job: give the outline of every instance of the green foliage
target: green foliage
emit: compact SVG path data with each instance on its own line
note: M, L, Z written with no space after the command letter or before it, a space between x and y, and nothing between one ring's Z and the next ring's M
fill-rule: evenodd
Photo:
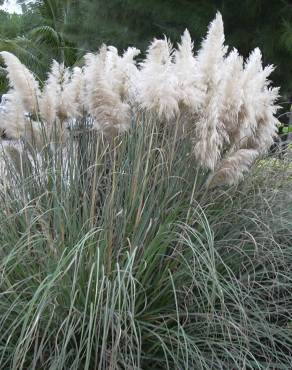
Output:
M28 144L23 143L23 150L8 149L6 161L8 168L5 178L1 176L0 193L1 258L0 303L0 361L3 368L32 369L222 369L244 368L248 369L289 368L291 361L291 265L292 261L291 242L292 201L290 187L291 179L285 166L256 166L253 173L240 187L227 190L208 189L204 186L208 174L198 170L192 157L190 137L187 132L177 135L176 127L163 128L154 122L144 122L143 117L129 132L109 142L100 135L90 131L72 132L67 147L46 146L38 156ZM56 142L60 139L56 131Z
M65 25L66 14L63 1L53 1L49 0L39 3L33 4L25 11L23 15L11 15L4 12L0 12L0 20L4 20L0 24L0 50L13 52L18 58L34 72L41 82L44 80L51 65L53 58L68 65L73 65L77 59L76 47L64 36L63 29ZM0 75L0 93L5 91L7 84Z
M268 2L264 0L247 0L239 1L229 0L213 1L209 0L183 1L178 0L164 1L109 0L111 1L72 0L69 8L66 30L67 36L83 50L96 50L103 42L114 45L122 49L129 45L134 45L144 51L149 41L155 37L161 37L165 34L175 43L186 28L188 28L196 44L200 43L208 24L218 9L222 13L226 32L227 44L234 45L242 55L247 56L253 47L261 47L265 64L274 64L278 67L274 75L273 80L282 87L281 94L292 92L292 71L291 67L292 51L292 35L291 31L292 19L292 6L288 0L272 0Z
M63 1L65 0L43 0L37 8L43 21L40 26L33 29L30 34L30 38L38 45L45 48L49 48L50 52L50 57L64 63L69 66L74 64L76 60L76 47L65 37L64 30L67 24L68 12L68 8L71 0Z
M292 87L292 66L291 62L292 56L292 27L292 5L290 1L284 0L270 0L269 2L262 0L252 1L254 0L247 0L239 2L235 2L231 0L224 0L222 3L222 12L224 19L227 38L227 42L237 47L243 55L247 56L251 48L260 47L266 64L273 64L278 66L273 74L273 80L275 84L281 86L281 94L287 93L291 95Z
M23 15L11 14L1 11L0 12L0 50L4 50L12 52L19 57L24 64L29 65L36 74L44 78L44 73L41 72L49 67L45 62L45 59L41 59L41 53L38 47L25 37L25 34L39 21L39 17L34 12L28 12ZM5 78L3 71L0 75L0 93L6 92L8 83Z
M187 26L190 31L196 44L200 43L207 26L217 10L222 11L226 32L227 44L234 45L239 49L240 54L246 56L253 47L259 46L263 52L265 64L275 64L277 68L273 77L274 83L281 86L281 95L289 94L292 90L292 73L290 60L292 59L292 6L288 0L272 0L268 2L261 0L245 0L238 2L231 0L219 0L215 1L207 0L186 1L175 0L167 1L121 0L97 1L87 0L41 0L28 7L23 16L15 15L9 15L0 11L0 37L11 40L23 35L38 47L45 56L35 55L44 65L40 78L44 76L47 71L50 61L54 58L60 61L64 61L66 65L74 65L86 51L98 49L102 43L115 45L120 49L124 49L129 45L134 45L144 51L149 41L156 37L161 37L165 34L174 42L178 41L179 37Z
M6 70L4 68L0 67L0 92L5 91L7 91L8 87L8 82L6 78Z
M155 37L163 37L164 33L174 41L177 41L187 26L197 41L204 35L208 24L213 17L217 9L216 5L211 2L201 0L193 1L158 1L153 0L147 1L117 0L105 1L73 0L69 9L68 25L66 29L68 36L72 38L82 49L89 50L96 49L102 42L115 45L121 49L123 49L130 45L134 45L144 50L150 41ZM75 32L76 28L79 32Z
M21 16L14 14L10 15L3 11L0 11L0 33L1 37L13 38L22 33L23 31L23 19Z

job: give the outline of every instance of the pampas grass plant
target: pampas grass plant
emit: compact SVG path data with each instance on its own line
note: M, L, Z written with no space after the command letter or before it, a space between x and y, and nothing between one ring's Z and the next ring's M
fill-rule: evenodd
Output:
M98 53L85 55L85 65L72 71L55 61L42 90L33 75L12 56L2 53L9 72L11 90L9 103L2 115L1 125L11 137L18 139L18 146L10 145L2 151L0 188L0 369L88 369L283 369L289 369L292 360L291 299L292 228L291 165L270 160L269 165L257 160L272 140L277 123L275 116L277 89L270 88L267 79L273 67L262 68L260 51L256 48L245 63L234 49L228 54L225 45L221 15L217 14L197 55L193 54L193 43L187 30L175 51L167 38L151 42L145 61L136 64L137 49L129 48L121 57L115 48L102 46ZM82 130L66 129L72 123Z

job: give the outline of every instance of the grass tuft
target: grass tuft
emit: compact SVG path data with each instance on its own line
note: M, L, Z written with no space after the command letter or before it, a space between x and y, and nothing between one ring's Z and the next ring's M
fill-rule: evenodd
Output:
M142 120L127 133L109 142L95 132L88 130L75 135L73 131L66 147L49 144L38 154L24 141L19 149L10 149L5 152L6 171L0 183L0 364L3 369L233 369L288 369L291 363L292 326L291 322L292 302L291 294L292 232L292 197L290 189L291 167L272 162L260 162L238 187L210 189L206 187L208 173L199 168L192 156L190 136L187 132L175 136L175 126L163 129L151 121Z

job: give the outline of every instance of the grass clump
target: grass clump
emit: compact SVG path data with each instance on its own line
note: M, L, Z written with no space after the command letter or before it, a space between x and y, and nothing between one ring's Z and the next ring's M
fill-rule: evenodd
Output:
M5 175L1 178L0 235L0 362L2 369L228 369L236 368L257 369L286 369L290 366L292 337L291 318L292 301L290 268L292 261L291 236L291 198L289 173L281 166L256 166L240 186L221 189L207 187L208 172L197 165L191 151L192 143L187 131L176 136L174 125L162 130L159 124L144 120L126 133L109 141L96 132L83 130L76 138L72 132L66 148L50 143L38 153L24 141L20 149L7 149Z

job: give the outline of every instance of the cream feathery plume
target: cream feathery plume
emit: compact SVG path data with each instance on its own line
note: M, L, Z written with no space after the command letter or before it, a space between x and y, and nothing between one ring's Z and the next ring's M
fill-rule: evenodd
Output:
M204 87L205 94L202 108L197 119L195 128L196 134L194 152L199 164L212 170L214 169L220 157L220 151L222 147L224 139L224 130L222 122L220 120L220 112L222 105L222 87L220 83L222 78L222 69L226 52L226 47L224 47L224 34L222 16L218 12L215 18L211 23L207 35L197 56L199 76L200 76L200 85Z
M54 124L57 120L62 122L68 118L68 108L64 100L63 96L63 92L69 82L69 73L68 69L64 67L64 64L60 64L54 60L49 74L42 93L40 99L39 105L40 113L41 117L50 125Z
M277 135L278 127L280 124L279 120L274 116L280 107L274 103L279 99L279 88L269 88L268 86L270 82L267 78L274 69L274 66L271 65L264 68L258 79L259 85L261 89L258 93L258 99L255 101L259 104L255 107L255 111L257 123L257 127L255 133L249 141L249 145L256 149L261 153L266 153L270 147L273 143L275 138Z
M139 106L149 112L157 114L158 118L163 120L170 121L177 115L179 114L179 102L180 98L178 90L178 84L177 77L173 74L173 69L171 45L169 43L166 38L163 40L154 40L151 44L148 50L146 60L142 63L138 81L137 82L137 101Z
M6 64L6 68L8 72L8 76L10 85L18 94L18 99L22 99L24 111L33 113L37 112L38 106L38 99L40 94L39 85L32 73L22 64L16 56L3 50L0 54Z
M231 154L221 161L213 174L209 178L207 182L207 186L228 185L232 185L237 183L244 177L244 173L248 171L251 165L258 155L258 151L251 149L241 149Z
M251 53L245 64L242 76L243 102L240 109L239 116L238 129L235 133L235 138L234 142L238 148L245 147L247 142L249 138L253 136L256 130L257 126L256 112L258 103L258 98L262 88L262 84L259 84L259 77L263 71L262 64L262 57L261 52L259 48L255 48Z
M22 96L20 96L18 92L14 90L10 90L6 96L7 102L6 100L5 106L3 110L1 110L0 117L0 128L4 131L8 138L13 139L18 139L24 136L25 132L26 119L25 116L25 110L23 104Z
M243 81L243 58L239 55L237 50L233 49L226 58L224 62L222 74L222 105L220 113L220 121L223 122L225 133L225 142L233 144L235 140L234 135L238 129L238 124L239 114L241 107L243 103L243 87L242 89Z
M203 87L199 85L200 79L198 75L198 71L196 58L194 57L193 48L194 47L189 31L186 29L181 37L181 42L178 46L174 53L174 60L173 71L176 76L178 80L178 86L180 98L181 105L188 108L187 110L192 113L197 111L203 103L204 99L204 94Z
M27 142L35 145L40 149L42 145L42 123L39 121L34 121L29 118L24 112L23 102L17 91L11 90L6 96L6 102L4 108L0 112L0 127L5 133L8 138L17 140L22 138Z
M83 92L82 94L83 98L83 102L85 109L88 113L89 107L91 103L91 91L95 88L93 78L95 71L97 60L97 55L92 53L87 53L84 57L85 61L85 65L83 69L84 79ZM101 53L101 48L100 51Z
M267 152L273 143L274 139L277 135L278 127L280 124L279 120L274 116L279 108L278 106L273 103L278 99L279 95L279 88L264 88L264 90L261 94L259 98L258 103L262 110L256 113L257 127L253 135L249 139L247 145L257 150L263 154Z
M54 60L52 64L51 70L49 74L42 92L39 105L40 113L41 117L50 125L52 125L57 121L58 107L59 101L58 101L60 93L59 74L59 64Z
M83 101L84 81L84 77L82 69L78 67L74 67L71 76L70 80L64 87L62 94L62 104L66 113L69 118L77 118L83 115Z
M256 130L250 142L254 142L253 143L252 147L263 153L267 152L274 140L277 134L277 128L280 123L275 116L276 112L280 107L277 105L275 103L279 97L279 88L269 88L270 82L268 79L269 75L274 71L275 67L272 65L268 65L257 75L255 84L257 84L258 91L256 96L255 103L255 108L254 108L257 124Z
M69 118L69 110L72 110L69 106L66 101L67 96L64 96L64 93L70 83L70 79L71 75L70 73L70 69L65 67L64 63L60 63L59 65L58 63L58 77L59 81L58 100L58 107L57 114L60 121L61 122L62 122Z
M136 78L137 80L138 70L134 59L141 51L130 46L125 52L121 58L118 54L118 50L112 46L108 46L106 55L105 70L105 77L108 82L113 90L118 93L123 101L128 102L133 101L133 94Z
M246 63L243 73L243 103L240 110L239 115L238 129L235 133L235 143L238 148L247 147L251 147L256 149L262 153L268 149L272 143L277 130L278 121L274 116L277 110L278 106L273 104L278 97L278 89L268 89L269 81L267 78L275 68L271 64L263 69L262 64L262 58L260 50L257 47L250 55Z
M246 84L249 81L254 79L254 75L255 76L263 70L262 65L262 56L261 52L259 48L255 48L250 54L248 58L245 63L244 70L244 80Z
M137 69L136 64L134 60L134 58L138 56L139 55L141 51L138 49L134 47L128 47L124 52L122 58L123 62L127 65L134 66L135 68L136 71Z
M255 132L257 126L256 113L256 101L258 92L262 88L257 85L258 80L258 76L262 71L262 56L259 48L255 48L250 55L245 64L243 75L243 104L242 104L239 116L240 120L239 121L238 131L236 134L236 139L237 147L244 147L247 141Z
M118 50L116 47L112 46L107 46L106 50L105 59L103 63L101 63L101 65L104 69L104 74L105 78L112 89L116 91L119 90L118 83L117 73L120 57L118 54Z
M227 48L224 44L225 39L223 22L221 14L218 12L214 20L210 23L206 37L203 41L200 49L197 56L198 67L202 81L206 85L206 89L216 87L220 81L221 77L221 69L223 62L224 55L226 54Z
M91 104L92 104L91 95L92 92L95 88L95 82L94 77L96 72L97 66L102 69L101 73L105 74L105 67L107 55L107 48L104 43L100 48L98 53L95 54L91 53L87 53L84 57L85 61L85 65L83 69L84 78L83 93L83 103L86 111L89 112Z
M122 102L118 93L113 90L109 82L105 77L105 68L104 49L102 49L98 55L88 55L86 58L85 77L86 79L90 77L91 82L87 87L86 97L89 114L95 119L94 126L95 128L104 132L109 135L113 135L126 130L129 128L131 119L130 116L130 108L128 104Z
M136 64L135 59L140 53L140 50L134 47L129 47L123 54L120 60L120 79L119 77L120 85L120 95L124 101L126 101L132 104L134 103L135 98L137 94L137 87L136 89L139 73L139 71Z

